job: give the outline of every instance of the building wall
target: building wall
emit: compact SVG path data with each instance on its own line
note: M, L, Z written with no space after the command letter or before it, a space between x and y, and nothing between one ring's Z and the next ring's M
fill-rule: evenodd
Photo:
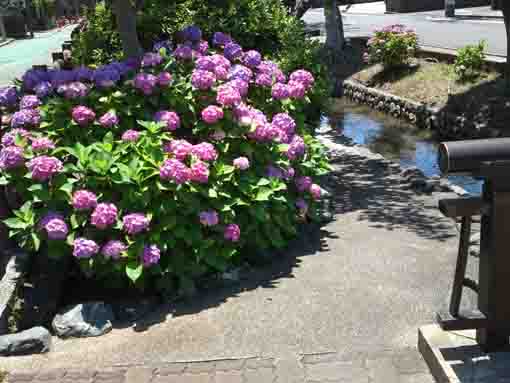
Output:
M424 11L439 10L444 9L445 5L445 0L385 0L387 5L387 11L392 12L417 12ZM455 0L456 8L460 8L478 6L486 6L490 4L490 0Z

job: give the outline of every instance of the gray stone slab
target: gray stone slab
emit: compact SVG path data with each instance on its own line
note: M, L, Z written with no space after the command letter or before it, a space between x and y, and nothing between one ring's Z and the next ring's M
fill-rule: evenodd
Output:
M419 348L436 380L441 383L467 383L490 382L502 382L510 378L510 352L490 353L486 355L476 343L476 335L474 330L451 332L445 332L437 325L429 325L419 329Z
M49 352L51 347L52 340L50 332L42 327L36 327L19 333L0 336L0 355L4 356L25 355L44 353Z

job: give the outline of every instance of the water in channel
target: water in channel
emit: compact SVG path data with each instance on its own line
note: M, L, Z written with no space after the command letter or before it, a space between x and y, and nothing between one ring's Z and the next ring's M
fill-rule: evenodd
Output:
M336 129L338 133L349 139L354 143L367 146L374 152L379 153L385 157L400 162L402 168L417 167L428 177L441 175L437 162L437 141L430 132L418 129L406 123L373 110L368 107L359 105L343 99L336 102L330 115L323 117L322 124L330 124ZM452 176L448 179L453 183L461 187L471 194L476 195L481 193L482 182L471 177L459 176Z

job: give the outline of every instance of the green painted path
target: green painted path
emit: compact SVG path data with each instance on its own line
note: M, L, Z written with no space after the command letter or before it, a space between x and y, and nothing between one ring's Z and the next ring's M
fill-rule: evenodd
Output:
M9 84L13 79L18 78L33 65L44 64L51 64L51 52L60 50L63 42L70 39L71 33L75 27L71 25L64 28L47 32L36 33L34 39L19 40L4 46L0 47L0 86Z

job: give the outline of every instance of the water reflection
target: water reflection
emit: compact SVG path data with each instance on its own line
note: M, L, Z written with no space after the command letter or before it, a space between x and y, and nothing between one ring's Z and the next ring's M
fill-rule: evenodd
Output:
M337 131L350 139L355 143L367 146L373 151L399 162L405 168L416 166L423 171L425 175L430 177L440 175L440 171L437 162L437 144L430 132L420 130L413 126L368 108L342 100L337 102L330 116L324 118L323 123L336 127ZM448 179L473 194L481 194L481 182L470 177L453 176Z

